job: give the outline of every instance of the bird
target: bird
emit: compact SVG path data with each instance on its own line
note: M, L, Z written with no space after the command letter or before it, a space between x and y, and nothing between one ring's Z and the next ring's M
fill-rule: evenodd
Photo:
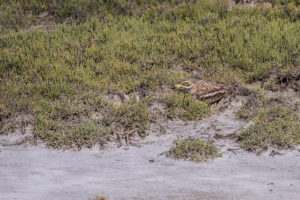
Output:
M195 81L184 81L181 83L175 85L175 88L186 93L188 93L197 98L201 100L205 101L210 104L213 104L218 102L222 99L224 98L228 91L228 88L223 84L221 84L209 81L203 80L197 80Z

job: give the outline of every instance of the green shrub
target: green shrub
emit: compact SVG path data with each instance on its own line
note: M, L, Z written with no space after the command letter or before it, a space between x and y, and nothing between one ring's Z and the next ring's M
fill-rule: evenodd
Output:
M247 150L252 151L261 151L266 149L270 146L281 149L288 149L300 144L300 122L298 114L288 109L279 106L274 108L268 109L262 109L257 115L254 120L254 123L248 128L239 133L239 140L241 147Z
M210 114L211 110L210 111L210 106L206 103L199 100L188 94L168 94L165 99L165 103L167 108L167 116L172 119L177 117L184 120L200 120Z
M125 102L125 103L118 106L113 107L110 113L108 114L104 120L106 124L110 125L114 123L121 125L124 129L124 131L133 131L137 133L142 137L146 137L146 132L149 128L149 121L151 117L148 107L147 103L145 102L137 103L139 102Z
M52 120L42 118L38 116L35 122L35 137L46 141L48 147L55 148L68 148L79 149L79 150L83 147L91 147L96 144L103 145L109 141L111 136L109 128L101 124L94 122L84 122L77 124L64 125L60 122Z
M185 139L178 139L174 142L175 144L171 148L166 154L168 157L172 157L176 159L182 159L191 161L196 162L203 162L208 160L209 159L213 159L219 156L220 156L216 147L212 144L206 142L199 139L195 139L187 138Z

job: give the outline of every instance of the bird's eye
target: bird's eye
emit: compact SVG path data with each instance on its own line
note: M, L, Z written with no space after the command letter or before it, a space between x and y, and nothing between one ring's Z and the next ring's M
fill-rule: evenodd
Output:
M188 82L184 82L183 86L184 85L185 86L189 86L191 84Z

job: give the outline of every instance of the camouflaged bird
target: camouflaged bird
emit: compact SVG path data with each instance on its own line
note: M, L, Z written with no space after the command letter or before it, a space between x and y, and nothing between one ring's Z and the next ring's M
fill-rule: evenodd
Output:
M218 102L223 98L224 98L228 90L225 85L207 81L203 80L193 81L184 81L183 83L175 85L175 88L181 91L183 91L195 96L200 99L212 104Z

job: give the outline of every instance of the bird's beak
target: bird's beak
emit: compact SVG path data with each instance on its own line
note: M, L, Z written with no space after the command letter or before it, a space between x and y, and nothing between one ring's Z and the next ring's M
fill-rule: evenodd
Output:
M175 85L176 90L177 89L180 89L182 86L179 84Z

